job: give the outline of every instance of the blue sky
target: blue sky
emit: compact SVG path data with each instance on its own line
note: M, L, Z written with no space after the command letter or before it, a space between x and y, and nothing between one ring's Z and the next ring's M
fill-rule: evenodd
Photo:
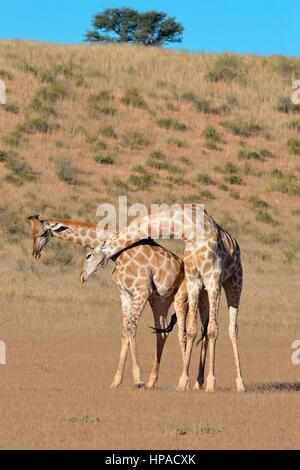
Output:
M91 18L97 12L108 7L128 6L141 10L158 9L176 17L185 27L184 40L180 45L173 46L193 51L216 52L229 52L263 54L280 54L296 56L300 57L300 0L146 0L101 1L97 0L6 0L0 7L0 38L11 39L27 39L63 43L82 43L85 30L90 28Z

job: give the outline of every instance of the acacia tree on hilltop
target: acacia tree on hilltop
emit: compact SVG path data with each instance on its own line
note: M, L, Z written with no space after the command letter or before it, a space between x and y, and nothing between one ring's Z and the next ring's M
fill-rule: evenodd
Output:
M121 43L141 44L147 46L160 46L169 43L181 42L182 38L183 27L180 23L176 22L174 17L168 17L166 13L157 11L139 12L130 8L116 8L112 9L107 9L95 15L92 22L93 30L87 32L85 36L86 41L106 43L110 42Z

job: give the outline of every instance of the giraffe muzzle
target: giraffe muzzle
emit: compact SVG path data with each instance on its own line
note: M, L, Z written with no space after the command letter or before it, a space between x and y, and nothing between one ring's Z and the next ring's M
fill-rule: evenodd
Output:
M82 271L80 275L80 280L81 284L85 284L83 283L87 282L88 278L88 274L84 271Z
M33 259L37 260L41 257L41 253L37 251L33 251L32 254Z

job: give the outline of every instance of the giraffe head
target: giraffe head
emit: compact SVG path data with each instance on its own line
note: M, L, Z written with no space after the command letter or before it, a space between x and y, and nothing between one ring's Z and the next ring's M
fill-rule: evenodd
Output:
M47 221L41 219L39 215L34 215L36 216L31 216L26 219L30 225L32 230L33 242L33 246L32 255L35 260L39 259L42 251L45 246L52 237L53 236L50 225Z
M95 249L88 252L84 260L83 267L83 271L81 272L80 279L81 283L85 283L92 274L97 271L104 268L108 263L109 259L102 253L101 246L100 246Z

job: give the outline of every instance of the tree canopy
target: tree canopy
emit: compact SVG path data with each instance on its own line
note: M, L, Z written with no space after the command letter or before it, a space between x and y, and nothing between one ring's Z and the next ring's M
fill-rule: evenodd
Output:
M91 42L99 42L106 43L111 42L141 44L147 46L160 46L169 43L181 42L182 38L183 27L180 23L176 22L174 17L168 17L166 13L157 11L139 12L130 8L108 8L95 15L92 22L93 30L87 32L85 36L86 41Z

